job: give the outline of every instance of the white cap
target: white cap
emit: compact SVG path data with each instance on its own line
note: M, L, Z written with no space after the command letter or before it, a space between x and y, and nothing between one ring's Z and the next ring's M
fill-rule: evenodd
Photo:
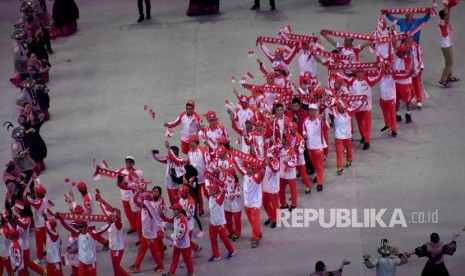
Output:
M313 109L317 110L318 108L317 104L313 103L312 103L311 104L310 103L308 107L309 109Z
M125 160L133 160L131 161L135 162L135 160L133 156L127 156L126 155Z

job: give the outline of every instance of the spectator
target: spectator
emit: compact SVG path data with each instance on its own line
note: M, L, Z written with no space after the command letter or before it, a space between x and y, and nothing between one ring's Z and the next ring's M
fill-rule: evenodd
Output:
M450 13L451 7L447 5L443 10L439 11L439 15L440 19L438 25L440 32L440 42L441 48L445 61L445 66L442 72L441 78L439 82L443 87L447 88L451 87L450 82L455 82L460 80L452 75L452 69L454 61L453 50L453 37L452 28L450 22Z

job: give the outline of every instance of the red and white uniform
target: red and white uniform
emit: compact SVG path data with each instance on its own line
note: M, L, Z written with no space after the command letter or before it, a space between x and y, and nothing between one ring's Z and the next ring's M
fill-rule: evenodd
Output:
M168 149L168 155L164 156L157 154L153 154L154 159L159 162L166 164L165 177L165 184L167 188L169 197L170 205L172 205L177 201L178 191L179 185L173 181L170 173L174 170L176 177L182 177L185 173L184 164L183 160L175 155L171 149Z
M283 134L287 133L287 128L289 124L291 121L291 119L285 115L284 115L280 117L275 117L272 122L273 139L272 140L273 142L277 140L275 139L281 139L283 135Z
M28 217L18 217L17 221L16 222L16 228L19 232L20 236L20 238L22 241L21 245L23 250L29 250L30 248L30 241L29 232L31 221L32 220Z
M219 176L217 176L221 179L226 179L228 171L230 170L234 170L234 162L232 158L228 157L224 159L224 160L217 157L210 163L210 169L213 171L217 169L219 170ZM210 184L206 182L206 183L207 188Z
M274 83L275 83L277 87L290 89L292 88L289 79L283 76L279 77L278 76L274 78Z
M121 266L121 260L123 256L124 252L123 226L122 220L117 220L108 228L109 238L109 246L110 250L111 258L114 274L115 275L119 275L126 276L130 275Z
M210 155L207 148L202 146L198 145L194 151L191 147L187 154L188 158L187 163L195 167L198 173L197 178L200 186L198 190L199 206L199 213L202 214L204 213L203 200L202 191L208 199L208 193L205 186L205 172L209 166L210 160Z
M60 249L61 245L61 241L57 232L49 227L45 230L47 231L47 239L46 243L47 253L47 266L46 264L47 271L47 275L56 276L63 276L63 273L61 263L61 251Z
M43 268L38 265L30 259L30 250L31 244L29 232L30 231L31 219L28 217L19 217L16 221L16 228L20 234L20 238L23 251L23 259L25 266L39 274L43 274Z
M334 118L335 139L336 151L336 162L338 168L343 166L343 162L342 158L344 153L343 152L344 147L347 151L347 161L353 161L352 146L352 119L351 115L347 110L343 113L339 113L335 107L333 107L332 111Z
M194 221L193 217L195 212L195 202L191 196L189 194L186 199L180 197L178 202L183 208L186 213L186 217L188 224L188 230L191 231L194 229Z
M27 197L26 199L29 205L33 208L34 214L35 231L34 232L35 236L36 250L37 259L43 260L44 256L43 251L44 253L44 246L46 242L46 236L45 221L43 215L48 207L50 207L48 201L47 197L42 198L38 198L32 199L31 197Z
M180 214L180 215L172 219L174 221L170 221L174 224L174 231L171 235L170 239L174 242L174 246L180 249L185 249L190 248L190 240L188 232L188 223L187 219L184 215Z
M241 190L242 190L239 184L240 183L235 182L234 176L228 176L224 183L225 183L226 195L225 194L224 209L225 211L234 213L235 212L241 212L242 208L241 195Z
M266 108L265 108L266 110L271 112L272 109L276 99L278 95L278 93L272 92L268 89L267 91L267 88L275 88L278 86L275 84L265 84L263 88L263 93L265 100Z
M94 194L89 191L82 197L83 203L83 207L84 211L83 214L85 214L90 215L94 213L94 204L95 200L94 198ZM100 235L96 235L96 239L100 244L104 245L108 242L107 241L104 237ZM89 228L95 228L95 222L89 220L88 224Z
M349 58L349 62L352 63L358 63L359 61L359 55L361 51L361 45L354 45L349 47L345 47L343 43L339 42L338 42L336 46L336 47L339 51L339 54L348 56ZM349 74L353 73L351 69L346 69L345 72L345 74Z
M198 250L200 246L192 241L194 226L194 217L193 219L195 212L195 202L192 197L189 194L185 199L181 197L179 198L179 202L178 202L183 208L186 213L187 224L188 226L189 236L191 240L190 245L191 243L191 248L194 252Z
M389 59L389 45L391 48L391 53L394 53L394 49L391 43L390 42L382 43L376 43L375 41L375 54L378 60L382 59L385 60ZM380 28L374 32L374 35L378 37L379 38L384 38L389 36L390 35L390 31L387 27L383 30Z
M249 153L253 156L259 159L263 159L265 156L265 142L266 138L264 133L260 133L255 131L252 131L248 136L243 139L246 145L250 147Z
M186 111L182 112L181 112L175 120L167 123L169 128L173 128L179 125L180 124L182 125L181 134L181 140L186 143L191 135L196 134L197 134L203 125L201 117L198 113L194 111L192 116L188 116Z
M288 68L290 63L297 53L299 49L300 48L296 47L292 48L291 52L281 60L276 60L274 56L270 52L268 48L263 44L262 43L261 48L262 50L268 59L272 62L272 66L275 67L281 64L287 73L287 75L290 75L289 68Z
M109 226L103 228L98 230L88 227L86 233L81 233L72 228L67 224L60 217L60 221L64 228L77 237L77 241L79 265L79 271L78 275L82 275L97 276L96 257L96 239L98 239L103 232L107 230Z
M79 275L88 275L92 276L97 275L96 250L96 241L100 236L107 228L100 230L96 230L88 228L86 233L80 233L77 239L78 247L79 271ZM78 233L78 232L66 225L67 226L63 225L71 232Z
M202 136L202 137L206 143L207 141L209 146L210 151L215 151L218 146L218 144L217 139L223 137L230 141L230 135L228 131L224 126L219 123L218 123L216 128L212 128L211 126L206 127Z
M336 46L336 47L339 51L339 54L344 55L349 57L349 59L352 63L359 62L359 55L361 51L361 45L354 45L346 48L342 42L338 42Z
M237 124L238 127L244 129L245 127L245 123L247 119L255 121L256 119L256 115L254 111L250 106L245 109L241 108L243 107L239 105L236 109L234 113L234 120Z
M299 53L298 62L301 77L307 72L309 72L312 76L316 76L316 70L317 68L316 61L310 50L310 49L305 50L301 49Z
M243 184L244 198L244 206L248 208L260 208L262 203L262 191L261 184L263 179L263 175L259 173L255 174L251 176L247 175L244 176Z
M78 258L80 262L81 263L87 265L96 265L96 235L94 230L89 229L86 233L82 234L79 235L78 240Z
M249 145L246 141L251 139L251 135L250 131L248 131L244 123L244 127L240 127L237 121L233 120L234 121L231 121L233 129L240 137L238 139L241 145L241 151L247 154L250 154L250 143Z
M405 102L409 102L411 99L412 92L414 88L413 85L412 81L412 77L409 77L401 79L396 79L396 96L397 100L401 100ZM407 57L402 58L396 57L394 63L394 70L401 70L410 71L411 65L411 59Z
M265 170L265 175L264 177L262 190L263 192L263 204L264 208L269 220L276 223L276 213L279 206L279 195L278 195L280 188L280 164L279 160L275 158L271 158L270 162L267 166Z
M174 241L172 264L169 272L174 275L176 271L178 264L180 255L182 254L188 273L192 275L194 274L194 269L191 254L191 249L190 240L187 219L183 214L180 214L176 217L167 219L167 222L173 223L174 227L174 231L170 237L172 241Z
M286 148L284 147L282 148L279 153L280 167L280 178L283 179L295 179L296 177L296 172L295 167L297 164L298 155L296 153L293 147L290 146Z
M13 272L11 265L10 257L9 252L11 241L10 239L6 238L6 234L9 230L8 225L5 225L0 228L0 274L4 275L3 274L3 269L5 269L8 275Z
M420 45L413 41L411 46L409 55L411 60L410 66L412 77L413 91L411 91L411 98L413 99L415 98L418 103L422 103L423 87L422 83L421 72L424 68L424 64L423 53Z
M162 258L162 253L163 247L160 248L159 240L161 239L163 234L159 210L155 209L152 204L153 200L142 200L141 205L142 238L141 242L136 259L134 264L138 269L142 262L144 257L147 250L150 250L154 261L157 265L158 269L164 269Z
M226 223L226 228L229 234L233 234L238 237L242 236L241 235L242 224L241 222L242 200L241 191L242 191L241 187L239 183L235 181L235 171L232 169L229 174L225 174L224 187L225 191L224 208Z
M379 91L379 102L383 115L385 126L389 127L393 131L397 131L396 110L396 90L395 81L392 74L384 74L380 80Z
M225 199L225 191L221 191L221 192L214 196L210 196L209 200L210 218L209 230L210 236L210 240L212 249L213 257L219 258L220 256L217 239L218 235L228 251L228 252L232 253L236 251L231 241L227 238L227 234L225 226L226 222L224 207L223 203Z
M295 149L294 150L297 156L296 167L296 169L299 173L305 186L309 188L311 185L306 169L306 164L304 154L306 148L305 145L305 140L301 134L297 132L294 136L293 134L293 138L290 142L289 140L290 146Z
M303 123L303 133L302 133L305 138L305 136L307 137L306 142L307 149L317 150L318 149L322 149L326 147L327 145L323 137L322 130L323 124L326 123L321 120L318 116L315 120L311 120L308 116L305 121Z
M438 22L438 26L440 33L440 44L441 48L447 48L452 46L453 44L453 35L452 28L450 22L448 25L444 19L440 19Z
M204 174L209 165L210 161L210 155L208 151L205 147L199 145L195 151L191 150L190 149L187 155L188 157L188 163L194 167L195 167L198 173L197 179L198 179L199 184L201 184L205 183L205 178Z
M352 137L351 116L346 112L342 113L342 114L338 112L333 112L334 120L335 133L334 135L336 139L351 139Z
M72 267L72 274L74 275L78 275L79 267L79 257L77 252L78 248L78 245L77 240L79 236L78 234L74 233L70 233L70 235L68 238L67 248L76 253L68 253L68 257L71 265Z
M244 175L243 181L244 201L244 205L245 211L252 228L252 240L258 241L262 235L260 227L260 209L262 205L262 182L265 175L260 172L255 173L251 175L245 174L245 171L241 169L241 171Z
M138 182L144 179L144 172L136 169L133 166L129 172L127 168L120 168L117 172L125 175L124 180L129 185L125 186L120 186L121 196L122 203L125 214L129 222L131 230L136 228L136 216L135 212L139 211L138 210L137 206L132 206L134 205L132 199L133 195L133 191L131 187L131 183Z
M294 150L297 156L296 165L297 166L301 166L306 164L305 161L304 155L305 147L305 139L298 133L297 133L292 137L294 138L290 141L290 145Z
M364 138L364 143L370 143L371 137L371 120L372 100L371 87L382 77L380 75L376 77L370 77L364 76L362 80L360 80L356 77L349 80L350 87L353 95L362 95L367 96L367 100L359 109L355 114L361 136Z
M282 147L280 151L279 150L280 171L279 175L280 179L280 188L279 193L280 203L283 207L287 206L286 193L286 188L288 183L290 188L292 201L291 205L295 207L297 204L297 191L296 172L296 168L298 156L294 149L288 141L289 145L286 147Z
M176 175L176 177L180 177L184 175L185 173L184 164L183 160L175 155L171 149L168 149L168 155L166 156L162 156L158 154L154 154L153 156L156 161L166 164L165 177L165 184L168 189L178 189L178 184L174 183L170 174L171 170L173 169Z
M333 83L328 85L327 86L325 89L325 94L330 95L337 97L347 95L351 95L352 93L351 89L350 91L343 83L340 88L336 90L334 87L334 80Z
M24 262L24 254L23 249L21 243L22 243L21 239L16 239L18 240L11 241L9 249L9 254L12 268L18 267L17 271L17 275L20 276L24 276L28 275L28 272Z
M383 75L380 80L379 85L379 98L384 101L395 100L396 98L396 93L395 80L392 74L383 74Z
M224 208L224 201L226 193L225 191L221 191L215 196L210 196L209 200L210 218L210 225L215 226L224 226L226 223L226 219L224 213L225 209ZM220 256L215 256L218 257Z
M306 144L308 153L312 163L314 165L317 176L317 185L323 185L324 170L323 163L323 150L327 145L323 135L323 126L326 122L323 121L318 117L313 120L308 117L303 124L303 136L306 137Z
M123 223L119 221L119 223L116 222L112 224L108 230L109 236L109 246L110 250L118 251L123 250L124 250L124 243L122 227L123 227Z

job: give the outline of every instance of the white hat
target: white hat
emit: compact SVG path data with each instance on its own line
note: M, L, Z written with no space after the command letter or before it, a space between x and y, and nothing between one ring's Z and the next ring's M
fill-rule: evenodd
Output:
M133 156L126 156L125 158L126 162L128 160L133 160L131 161L135 162L135 160Z
M313 109L317 110L318 108L317 104L313 103L312 103L311 104L310 103L308 107L309 109Z

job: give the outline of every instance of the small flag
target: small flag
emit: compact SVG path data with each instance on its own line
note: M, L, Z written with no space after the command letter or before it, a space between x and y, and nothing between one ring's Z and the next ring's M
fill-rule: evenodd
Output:
M43 186L42 185L41 181L39 177L37 177L34 181L36 184L37 185Z
M234 85L236 82L236 80L234 76L233 77L232 75L231 80Z
M234 105L230 100L226 99L225 102L225 107L228 109L234 110Z
M70 180L69 178L65 178L64 183L65 186L70 186L71 185Z
M165 137L167 138L171 138L174 134L174 130L171 128L167 128L165 133Z
M253 49L248 51L248 55L250 58L254 57L255 54Z
M156 117L156 114L153 109L151 109L147 104L145 105L144 106L144 110L147 111L150 115L150 116L152 119L153 121Z
M315 42L314 46L319 49L321 50L325 50L325 47L319 42L321 41L316 41L318 42Z
M14 206L19 209L23 210L24 208L25 203L21 201L17 200L16 199L15 204Z
M102 159L100 163L101 168L105 168L106 170L108 168L108 164L106 160L104 159Z

